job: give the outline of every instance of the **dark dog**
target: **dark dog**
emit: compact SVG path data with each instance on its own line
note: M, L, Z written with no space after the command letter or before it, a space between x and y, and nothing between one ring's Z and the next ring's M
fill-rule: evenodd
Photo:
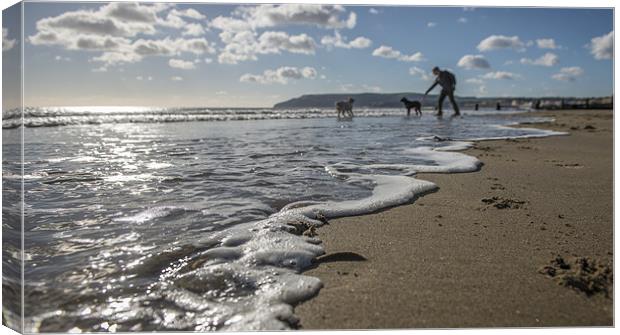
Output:
M404 104L407 110L407 116L410 116L411 109L414 109L415 113L418 117L422 115L421 108L421 103L418 101L412 101L408 100L405 96L400 101Z
M339 119L342 116L346 118L353 118L354 114L353 113L353 107L354 99L350 97L345 101L340 101L335 104Z

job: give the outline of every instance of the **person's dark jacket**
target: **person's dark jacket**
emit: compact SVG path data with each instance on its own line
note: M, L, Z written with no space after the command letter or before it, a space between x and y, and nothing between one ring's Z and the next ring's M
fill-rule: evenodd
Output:
M454 91L456 87L456 79L454 75L450 72L448 71L442 71L440 70L433 85L427 90L425 94L428 94L438 83L442 88L442 90L444 90L448 92L454 92Z

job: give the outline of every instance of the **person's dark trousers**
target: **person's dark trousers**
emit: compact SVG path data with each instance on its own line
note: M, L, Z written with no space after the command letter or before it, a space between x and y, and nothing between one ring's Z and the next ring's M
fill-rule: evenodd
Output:
M460 111L458 105L455 100L454 95L454 91L442 90L439 97L438 104L438 114L441 115L442 111L443 103L447 95L456 115L460 114Z

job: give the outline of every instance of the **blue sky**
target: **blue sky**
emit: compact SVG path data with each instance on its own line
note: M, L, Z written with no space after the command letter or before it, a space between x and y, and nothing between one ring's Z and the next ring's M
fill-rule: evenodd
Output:
M613 94L613 11L609 9L492 8L434 7L329 6L321 5L247 6L203 4L164 6L148 4L25 3L25 102L29 105L238 106L270 106L279 101L309 93L425 91L433 82L429 71L434 65L452 70L457 76L457 94L471 96L598 96ZM12 40L18 40L16 30L4 23L3 46L4 57L18 52L18 47L6 48Z

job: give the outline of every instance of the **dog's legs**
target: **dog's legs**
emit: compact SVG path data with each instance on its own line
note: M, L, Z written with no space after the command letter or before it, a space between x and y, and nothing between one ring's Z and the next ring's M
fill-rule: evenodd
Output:
M409 117L410 116L411 108L407 108L407 116Z

